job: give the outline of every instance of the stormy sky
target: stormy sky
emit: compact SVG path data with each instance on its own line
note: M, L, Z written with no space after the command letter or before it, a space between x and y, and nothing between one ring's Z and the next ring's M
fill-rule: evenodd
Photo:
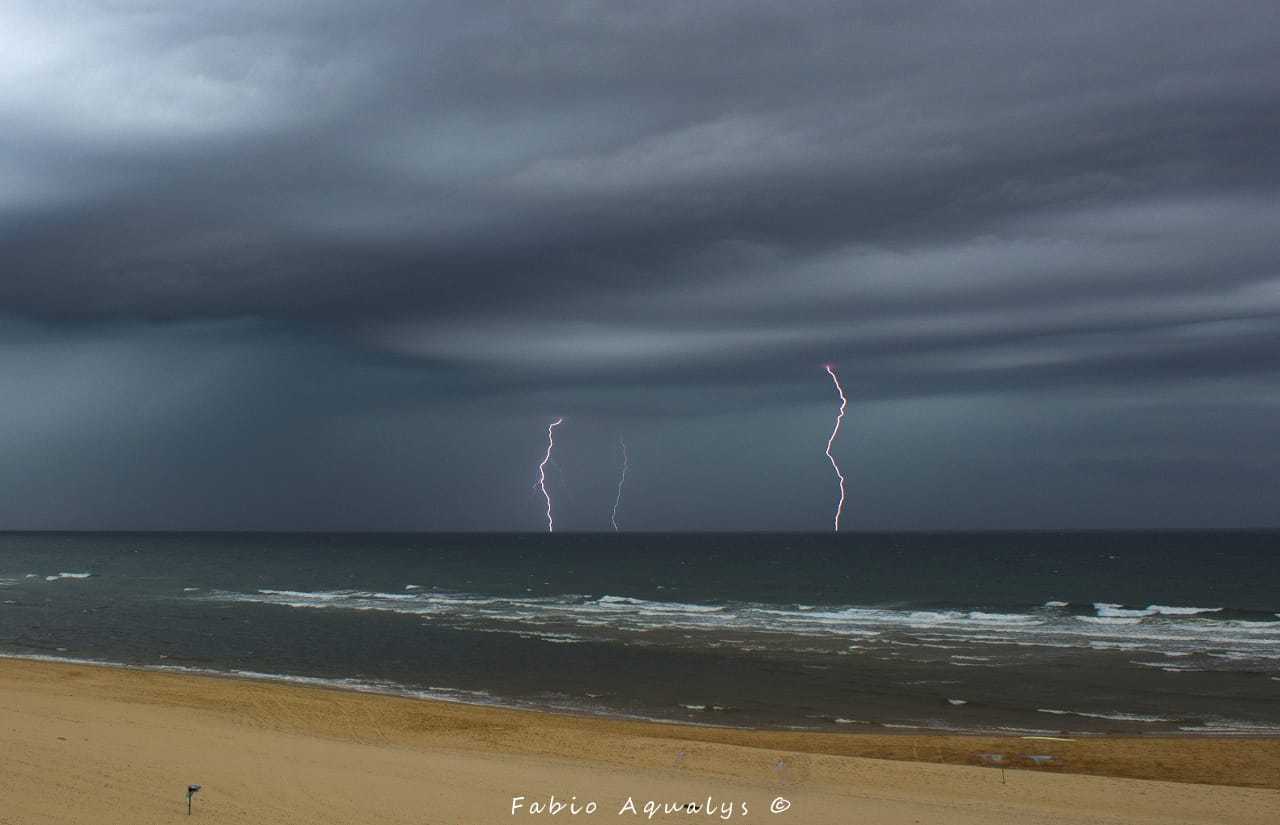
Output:
M1271 0L1030 3L1020 0L840 2L362 2L0 1L0 529L546 530L543 498L534 487L550 421L563 415L548 479L558 530L608 530L626 441L630 463L617 521L623 530L830 530L839 489L825 449L840 401L823 365L834 365L849 402L834 454L848 480L842 529L1280 527L1280 6Z

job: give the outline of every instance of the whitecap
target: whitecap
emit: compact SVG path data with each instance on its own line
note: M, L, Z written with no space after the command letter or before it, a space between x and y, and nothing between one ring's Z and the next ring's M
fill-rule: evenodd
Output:
M322 600L331 600L345 595L339 592L309 592L289 590L267 589L259 589L257 592L263 595Z
M1158 668L1163 671L1173 673L1200 672L1210 672L1209 669L1190 666L1188 665L1177 665L1166 662L1147 662L1131 660L1130 664L1146 667Z
M1151 608L1139 609L1133 609L1125 608L1121 605L1112 603L1094 603L1094 607L1098 617L1107 618L1139 618L1154 615L1155 611Z
M1149 605L1147 610L1151 611L1156 614L1174 616L1221 612L1225 608L1219 607L1212 608L1198 607L1189 607L1154 605Z
M1271 736L1280 735L1280 727L1274 724L1258 723L1235 720L1214 720L1195 726L1179 726L1179 731L1220 734L1265 735Z
M1173 722L1180 721L1175 719L1138 714L1118 712L1110 713L1099 713L1041 708L1037 708L1038 712L1056 715L1064 715L1118 721L1128 721L1150 723Z
M388 593L356 590L308 591L266 588L245 593L213 591L195 597L214 601L263 603L293 608L387 611L475 630L518 634L583 633L622 641L760 650L805 650L817 655L848 655L849 650L933 650L968 654L1015 646L1037 648L1139 650L1147 657L1208 647L1270 658L1269 648L1280 646L1280 636L1269 623L1227 621L1188 613L1156 615L1170 606L1153 605L1141 611L1101 602L1094 607L1115 615L1073 615L1068 611L1038 610L1034 613L910 609L798 604L790 606L749 603L700 604L650 600L621 595L488 596L405 587L407 592ZM952 664L966 667L966 657L960 656ZM968 662L983 662L983 657L970 656ZM1211 610L1185 607L1176 610Z

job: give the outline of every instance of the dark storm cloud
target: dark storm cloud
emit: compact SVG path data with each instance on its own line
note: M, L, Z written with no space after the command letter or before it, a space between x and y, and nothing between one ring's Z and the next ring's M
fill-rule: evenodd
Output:
M61 376L78 357L57 348L77 337L141 354L172 330L174 358L217 359L220 352L268 352L243 361L221 397L257 412L221 431L232 440L255 420L312 422L335 405L366 424L338 428L354 444L386 415L406 434L409 419L455 404L473 413L491 399L529 415L568 411L605 418L801 409L828 402L820 364L836 362L861 401L959 398L1016 392L1147 393L1228 383L1248 390L1250 410L1275 403L1280 329L1280 168L1273 145L1280 128L1280 62L1273 43L1280 16L1274 3L1131 2L1042 6L1017 2L587 3L156 3L0 4L0 178L0 311ZM160 386L185 368L138 356ZM413 472L383 456L377 470L400 480ZM126 369L126 358L102 366L102 376ZM469 444L493 429L476 421Z

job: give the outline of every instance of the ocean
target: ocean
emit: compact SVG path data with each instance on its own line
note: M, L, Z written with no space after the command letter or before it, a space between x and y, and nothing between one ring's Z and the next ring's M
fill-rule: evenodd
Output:
M0 654L262 678L486 704L724 726L879 732L915 729L1053 734L1182 733L1280 734L1280 531L753 534L574 534L0 533Z

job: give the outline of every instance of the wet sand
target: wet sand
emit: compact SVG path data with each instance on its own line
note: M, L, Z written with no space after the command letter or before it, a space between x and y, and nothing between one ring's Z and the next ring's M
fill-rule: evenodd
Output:
M842 825L849 822L999 825L1006 823L1268 823L1280 821L1280 740L1267 738L1153 737L1074 740L923 735L824 734L736 730L573 717L224 678L0 658L0 823L154 823L186 815L186 785L202 784L192 803L192 821L260 823L421 823L425 825L561 821L605 823L719 821ZM698 803L699 810L646 814L648 803ZM1009 770L983 765L979 754L1001 754Z

